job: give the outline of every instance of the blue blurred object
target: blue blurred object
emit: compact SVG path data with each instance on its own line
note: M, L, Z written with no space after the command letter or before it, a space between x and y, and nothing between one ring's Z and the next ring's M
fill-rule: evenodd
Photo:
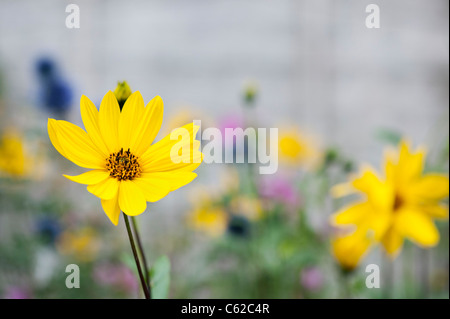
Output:
M46 216L40 218L36 221L35 228L36 233L41 237L44 243L49 244L54 244L58 238L62 230L61 224L57 219L50 217Z
M62 77L54 60L47 57L37 59L36 66L36 71L38 78L40 87L39 88L39 104L50 112L56 117L65 118L72 104L73 98L73 91L69 84Z
M240 216L232 215L229 221L228 228L228 232L232 235L236 236L237 237L248 237L250 233L250 223L246 217Z

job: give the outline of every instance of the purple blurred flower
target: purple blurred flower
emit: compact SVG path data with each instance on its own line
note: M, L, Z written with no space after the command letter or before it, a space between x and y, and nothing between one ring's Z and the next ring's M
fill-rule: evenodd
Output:
M103 285L112 286L120 290L130 293L136 292L139 286L133 273L129 268L123 265L107 264L101 264L96 266L93 273L93 277L96 282Z
M6 289L4 296L5 299L31 299L31 295L27 289L17 286L11 286Z
M231 115L228 115L224 117L219 121L218 126L218 127L221 132L224 139L224 145L227 147L234 147L236 137L234 135L233 140L233 145L225 145L226 138L225 137L225 131L228 127L230 129L243 128L244 130L244 121L242 117L235 114Z
M234 114L232 115L228 115L222 118L219 123L219 128L221 131L223 135L225 131L225 128L230 128L234 129L239 127L243 128L244 122L242 118L242 117L239 116Z
M298 192L289 180L281 175L273 175L262 178L259 187L259 192L261 197L283 203L289 206L296 207L300 204L300 197Z
M319 290L323 285L323 275L320 269L316 267L310 267L302 269L300 276L300 281L302 286L308 290L312 292L315 292Z

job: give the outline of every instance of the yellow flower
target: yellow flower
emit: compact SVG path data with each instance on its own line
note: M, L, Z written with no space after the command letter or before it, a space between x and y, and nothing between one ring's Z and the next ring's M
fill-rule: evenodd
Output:
M188 222L190 226L194 229L205 233L212 237L218 237L222 235L226 232L228 225L229 217L225 210L221 207L217 207L206 205L201 207L198 207L192 211L188 218Z
M233 199L230 204L230 208L231 212L235 215L242 216L251 221L255 221L260 220L263 214L262 204L260 200L256 198L247 196L240 196Z
M385 162L385 176L381 179L372 168L364 168L361 175L354 178L348 183L335 186L332 190L333 196L342 196L356 192L364 195L362 199L341 210L332 216L332 223L337 226L356 227L356 229L352 234L338 237L333 243L334 254L343 267L351 269L357 266L359 261L372 245L380 242L391 257L395 257L400 251L405 237L423 247L433 247L439 242L439 233L433 221L435 219L448 219L448 207L441 202L449 195L449 181L448 176L435 173L423 173L425 150L411 152L407 143L402 141L398 152L387 152Z
M279 142L279 156L281 161L290 166L302 166L306 168L313 168L321 161L319 161L321 154L316 145L317 143L310 137L303 133L300 133L295 127L281 132L280 131Z
M67 231L62 234L58 242L58 248L61 253L67 255L73 255L78 259L84 261L89 261L93 259L97 253L99 249L99 244L95 232L90 228L83 228L77 231Z
M162 133L166 133L164 132L170 133L174 129L178 128L187 123L191 123L195 121L201 120L202 127L207 127L214 126L213 121L208 115L202 112L197 108L186 105L176 107L172 112L172 113L168 115L168 119L161 132Z
M101 199L103 209L114 225L118 224L120 211L131 216L138 215L145 211L148 202L158 201L169 193L191 182L197 175L191 172L200 165L204 155L198 150L200 143L193 139L199 128L190 123L176 130L158 142L152 143L161 126L163 115L163 100L158 96L153 99L144 108L144 102L140 92L134 92L127 100L121 112L116 98L110 90L102 100L99 111L89 99L83 95L80 104L82 118L86 131L70 122L48 119L48 131L51 142L59 153L79 166L92 170L77 176L64 176L75 182L88 185L87 190ZM174 154L179 156L173 160Z
M233 199L226 208L222 202L207 194L208 190L206 188L202 195L197 197L198 201L194 204L194 208L188 216L188 223L190 227L196 230L207 234L213 237L218 237L224 235L228 228L230 221L233 217L242 217L246 220L254 222L255 221L260 220L263 214L262 205L258 199L245 196L240 196Z
M9 176L16 177L22 177L27 174L28 160L25 153L23 140L20 135L15 133L11 131L8 131L0 137L0 172L2 172Z

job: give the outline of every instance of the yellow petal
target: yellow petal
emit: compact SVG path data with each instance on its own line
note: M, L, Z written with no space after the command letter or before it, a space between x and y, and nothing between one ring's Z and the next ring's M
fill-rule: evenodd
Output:
M87 188L87 190L96 196L102 199L108 200L113 198L116 195L119 188L119 183L117 179L113 178L107 178L107 179L97 184L89 185Z
M105 213L113 224L117 226L119 221L120 211L119 205L118 202L118 191L115 196L111 199L110 200L106 200L102 199L101 202L102 207Z
M140 123L134 131L135 133L132 137L131 143L133 150L138 157L147 151L157 135L161 127L163 119L163 103L162 99L158 95L147 104Z
M431 200L438 200L445 199L449 194L449 180L448 176L444 175L436 174L427 174L414 183L409 187L410 192L414 195L422 199Z
M433 218L440 219L448 219L449 213L449 209L448 205L444 204L437 204L433 205L424 205L419 208L428 214Z
M356 192L356 189L349 183L342 183L336 185L331 188L331 195L336 198L343 197L352 194Z
M395 174L398 183L407 183L412 180L418 177L422 174L424 164L425 150L421 149L417 152L413 153L410 151L408 143L406 141L402 141L400 148L400 152L398 164Z
M112 92L109 90L103 98L100 106L99 117L99 126L101 134L110 153L117 152L120 148L119 144L118 129L120 113L119 105L116 98Z
M53 121L57 121L49 118L48 121L48 127L47 125L49 137L52 144L55 148L60 154L68 159L67 155L65 154L64 150L61 145L58 139Z
M143 119L144 107L144 101L139 91L136 91L128 97L123 107L122 111L120 115L119 124L119 131L120 147L122 147L126 150L129 148L134 151L134 146L132 143L132 137L138 134L140 128L139 125Z
M122 181L120 184L119 195L118 199L120 208L124 213L130 216L135 216L140 214L144 212L147 206L145 198L142 192L138 186L132 181Z
M377 175L374 169L368 165L365 165L361 172L359 176L353 179L352 184L353 187L362 192L366 193L370 192L373 188L375 188L379 187L382 183L380 179Z
M371 213L371 206L366 202L361 203L357 203L347 207L339 211L332 216L331 220L333 224L338 225L343 225L352 224L357 225L363 218L367 218Z
M144 171L147 172L179 171L191 171L197 168L203 160L203 154L198 149L200 145L199 141L193 140L200 126L195 126L191 123L175 130L175 136L182 135L187 144L190 150L190 154L186 154L188 161L178 163L174 163L171 157L171 150L180 140L170 140L170 134L150 147L147 152L144 153L141 158L141 164ZM189 137L185 137L187 133Z
M132 181L139 186L141 190L145 197L146 201L153 202L157 201L161 199L166 196L169 192L173 191L189 183L198 175L191 172L178 172L174 173L168 172L164 172L160 173L144 173L138 178Z
M193 181L197 177L196 173L184 171L177 171L175 172L158 172L145 174L141 174L144 176L148 176L156 181L166 181L169 185L171 192Z
M395 184L396 180L396 172L398 160L399 155L398 154L397 150L390 148L388 148L384 150L384 164L386 180L394 184Z
M353 234L346 236L337 238L332 242L332 246L333 252L335 257L343 268L347 270L351 270L355 268L363 257L368 251L370 247L372 242L366 237L364 232L356 230Z
M393 258L397 256L400 251L403 244L403 238L392 226L385 234L382 239L381 241L387 253Z
M392 224L392 212L390 211L376 210L378 211L374 211L367 223L367 227L369 228L369 233L375 241L380 241L384 236Z
M153 174L142 174L141 177L131 181L140 188L141 191L144 196L146 201L155 202L161 199L167 195L171 190L170 186L168 182L164 180L153 178L150 176Z
M352 185L358 190L366 194L369 200L375 207L379 207L381 209L387 209L392 207L394 201L395 195L393 187L391 184L381 181L374 171L367 169L363 173L360 177L353 180Z
M429 216L413 208L405 207L397 212L395 216L394 226L397 231L403 236L408 238L420 245L425 246L432 246L436 245L439 241L439 233L436 227Z
M65 177L72 181L73 181L77 183L90 185L93 184L97 184L107 179L110 175L108 171L104 170L92 170L76 176L74 176L62 175Z
M48 119L48 131L52 143L59 152L62 148L61 154L65 157L79 166L87 168L98 169L104 169L106 164L105 158L96 146L92 142L86 132L74 124L64 121L57 121L53 119Z
M83 95L80 101L80 108L82 120L84 124L86 130L93 143L95 144L102 153L106 159L109 155L109 151L106 145L100 132L99 123L99 114L96 107L92 101L87 97Z

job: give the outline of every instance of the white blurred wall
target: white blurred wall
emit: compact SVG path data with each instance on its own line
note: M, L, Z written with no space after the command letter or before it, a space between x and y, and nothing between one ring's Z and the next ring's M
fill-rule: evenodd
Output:
M296 123L321 136L325 143L334 143L363 160L377 160L381 145L372 139L378 127L392 127L411 137L416 142L430 142L429 132L442 117L448 118L448 2L444 0L376 0L290 0L164 1L5 1L0 1L0 64L7 77L8 98L21 105L29 99L35 85L32 75L33 62L38 55L49 53L57 58L68 76L77 86L77 96L84 94L98 101L105 91L114 87L117 80L127 79L134 89L139 89L147 100L157 94L163 96L168 114L180 105L191 105L212 115L219 115L239 111L241 86L248 78L257 81L261 90L258 113L265 125L275 126L287 122ZM365 28L365 6L370 3L379 4L381 11L381 29ZM81 11L81 29L67 29L65 6L70 3L78 4ZM78 109L72 115L79 121Z
M256 80L261 92L258 102L258 117L264 126L295 124L319 136L324 144L335 144L358 159L376 164L380 161L382 144L373 139L379 127L397 129L417 143L432 143L448 130L448 1L390 0L371 1L359 0L201 1L76 1L81 10L81 29L67 29L65 25L67 1L44 1L0 1L0 64L6 79L8 105L26 111L35 94L36 80L33 74L33 64L37 57L48 53L58 59L66 75L76 86L76 100L84 93L97 103L107 90L114 88L116 81L125 79L148 100L156 94L163 96L167 114L174 114L179 106L190 105L212 117L240 111L242 86L246 80ZM381 29L367 29L365 7L370 3L379 4L381 12ZM72 112L72 121L80 122L79 109L76 104ZM15 114L18 121L30 122L21 111Z

